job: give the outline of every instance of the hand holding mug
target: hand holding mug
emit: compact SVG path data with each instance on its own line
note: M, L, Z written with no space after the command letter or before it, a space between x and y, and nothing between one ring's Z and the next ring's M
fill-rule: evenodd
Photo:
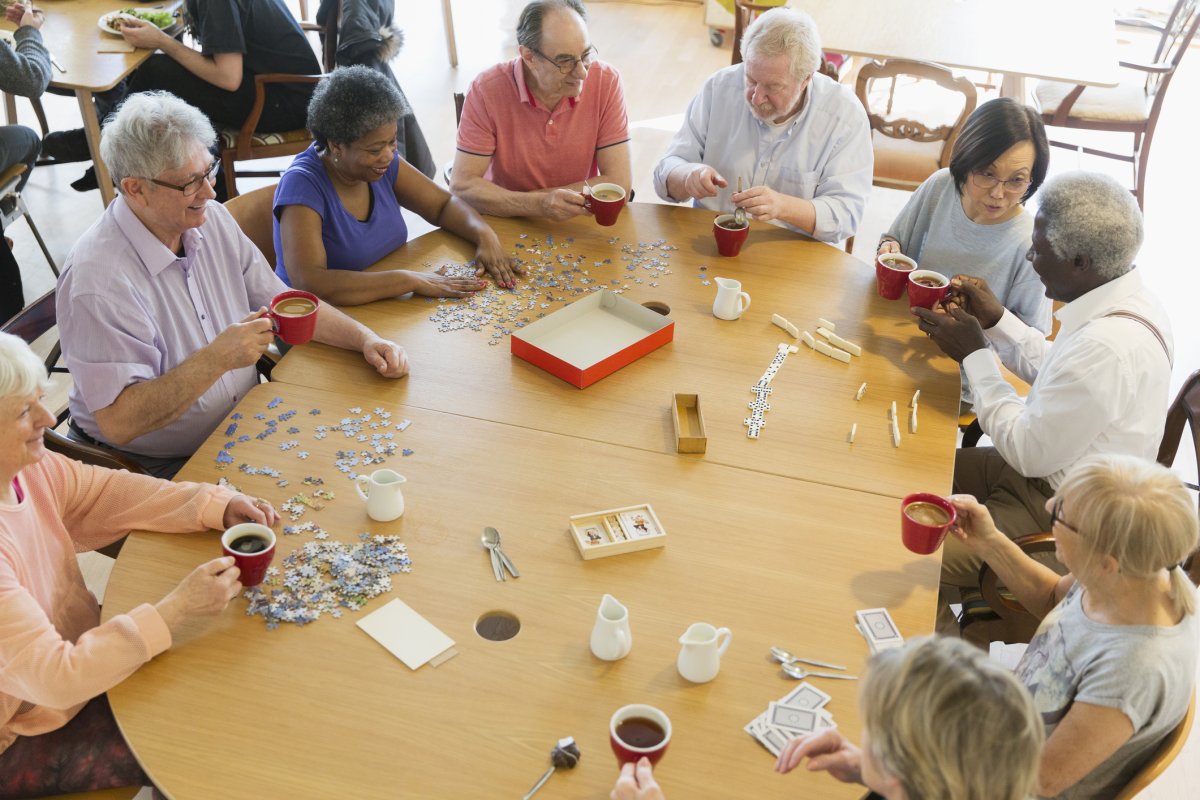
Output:
M983 329L989 329L998 323L1004 312L1005 308L992 291L984 279L962 274L953 276L950 285L950 295L965 312L975 317Z
M898 241L891 239L882 239L877 250L877 255L893 254L897 254L901 253L901 248Z
M975 555L984 556L993 544L1002 539L1008 540L996 527L993 519L988 509L971 495L958 494L947 497L956 509L957 519L950 529L950 533Z
M665 800L665 796L653 775L653 769L649 759L644 757L635 762L627 762L622 765L617 782L610 794L610 800Z
M564 221L583 214L587 213L586 203L587 197L580 192L566 188L555 188L547 191L543 194L541 204L542 216L554 221Z

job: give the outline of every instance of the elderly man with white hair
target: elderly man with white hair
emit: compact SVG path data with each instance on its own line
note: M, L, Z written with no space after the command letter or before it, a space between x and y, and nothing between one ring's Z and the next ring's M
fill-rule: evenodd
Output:
M1050 529L1052 521L1046 505L1073 466L1092 455L1131 455L1154 461L1161 439L1169 397L1173 347L1169 319L1133 264L1143 240L1143 218L1132 195L1112 178L1096 173L1072 172L1054 177L1042 186L1028 258L1045 287L1046 297L1066 304L1054 314L1062 324L1054 342L1004 308L984 281L961 274L952 280L955 301L937 312L915 309L921 327L945 353L961 363L970 382L979 422L995 448L964 448L957 453L953 491L974 496L986 505L1000 530L1013 538ZM943 562L942 582L960 587L976 585L979 563L953 539L947 539ZM995 356L1032 387L1024 399L1001 377Z
M765 12L747 28L741 46L744 62L722 69L709 78L688 107L684 123L654 171L655 190L662 199L679 203L691 199L696 206L724 213L741 206L755 220L770 222L829 243L853 236L862 217L874 173L869 121L861 104L850 90L818 72L822 56L816 25L805 12L782 8Z
M118 186L119 196L73 248L58 284L57 311L64 356L74 381L69 400L73 436L121 450L158 477L171 477L242 397L258 382L255 365L272 341L272 322L264 314L272 299L287 288L221 204L214 202L213 180L219 160L211 156L216 133L203 113L167 92L151 92L131 96L105 124L100 152ZM313 340L356 351L384 377L401 377L409 371L405 351L330 306L321 306Z

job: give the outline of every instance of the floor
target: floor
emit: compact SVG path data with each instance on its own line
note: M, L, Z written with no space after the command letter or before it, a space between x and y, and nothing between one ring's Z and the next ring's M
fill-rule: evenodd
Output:
M708 74L729 63L731 31L723 48L711 46L700 2L685 0L589 0L591 37L603 57L623 73L632 129L635 187L639 201L655 201L650 172L680 122L682 110ZM1184 254L1194 252L1190 226L1195 224L1191 190L1200 174L1193 148L1195 140L1193 104L1184 100L1200 96L1200 53L1186 57L1167 98L1154 144L1145 204L1147 237L1138 265L1171 314L1176 352L1172 391L1200 364L1200 320L1193 303L1200 289L1200 272ZM407 43L393 66L417 114L439 165L453 159L455 125L452 92L466 90L472 78L487 66L515 55L514 25L524 0L453 0L454 22L460 62L456 70L449 67L442 17L427 3L397 3L396 21L407 33ZM101 213L98 191L78 195L68 186L83 170L74 164L35 170L25 197L57 262L62 263L75 240ZM1200 727L1196 728L1184 752L1162 778L1140 797L1161 800L1194 797L1200 782ZM878 236L905 202L907 193L873 189L854 255L869 262ZM25 269L26 298L35 298L53 286L53 276L26 226L17 222L8 233L16 241L15 254ZM1111 170L1124 181L1123 167L1088 158L1080 163L1071 151L1052 150L1051 173L1080 168ZM79 121L74 99L46 96L45 103L53 128L75 127ZM1176 470L1188 480L1196 481L1196 457L1186 442L1177 459ZM102 590L109 566L98 556L86 564L90 582ZM27 103L17 103L24 123L34 124ZM1170 5L1166 0L1142 0L1139 5L1154 9ZM428 228L419 222L409 227L417 234ZM250 179L242 184L243 191L257 184ZM1131 49L1139 44L1126 34ZM1106 13L1106 3L1096 13Z

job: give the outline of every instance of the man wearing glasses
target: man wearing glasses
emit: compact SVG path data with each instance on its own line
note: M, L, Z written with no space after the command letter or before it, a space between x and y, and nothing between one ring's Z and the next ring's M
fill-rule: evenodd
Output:
M214 202L213 182L218 162L209 153L216 135L204 114L170 94L157 92L132 95L104 127L101 150L120 194L71 250L58 285L57 310L63 353L74 383L69 398L72 437L119 450L158 477L171 477L258 379L254 366L272 341L272 321L263 316L273 297L287 289L223 206ZM384 377L401 377L409 371L405 352L329 305L320 306L314 340L358 352Z
M535 0L522 9L517 30L519 58L494 66L475 79L466 97L458 130L457 151L451 178L451 190L482 213L500 216L533 216L562 220L585 213L584 179L618 184L628 192L632 183L627 110L617 70L598 60L586 27L586 13L581 0Z

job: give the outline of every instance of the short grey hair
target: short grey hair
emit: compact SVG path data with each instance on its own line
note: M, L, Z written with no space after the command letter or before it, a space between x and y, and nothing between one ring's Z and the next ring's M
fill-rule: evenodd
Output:
M154 178L163 173L184 166L198 147L211 152L217 139L211 121L200 111L167 91L155 91L130 95L104 123L100 154L118 187L128 177Z
M24 340L17 336L6 333L0 333L0 399L30 395L45 388L47 384L47 372L44 364Z
M1078 256L1089 256L1096 273L1107 280L1114 280L1130 271L1144 238L1143 216L1132 193L1113 178L1100 173L1073 171L1056 176L1046 181L1038 195L1039 213L1043 219L1044 233L1054 254L1060 259L1069 261Z
M520 15L517 28L516 35L518 45L537 51L541 50L542 31L544 19L547 12L558 9L568 9L574 11L580 18L586 22L587 18L586 10L581 0L535 0L526 5Z
M321 150L327 150L330 142L348 144L358 140L369 132L386 124L395 124L409 110L399 89L380 72L362 65L337 68L317 84L310 99L307 112L307 128Z
M744 33L741 45L742 60L748 60L752 57L767 58L783 55L791 57L791 73L798 80L803 80L819 68L822 60L822 50L816 24L808 14L796 9L782 7L769 10L753 21Z

